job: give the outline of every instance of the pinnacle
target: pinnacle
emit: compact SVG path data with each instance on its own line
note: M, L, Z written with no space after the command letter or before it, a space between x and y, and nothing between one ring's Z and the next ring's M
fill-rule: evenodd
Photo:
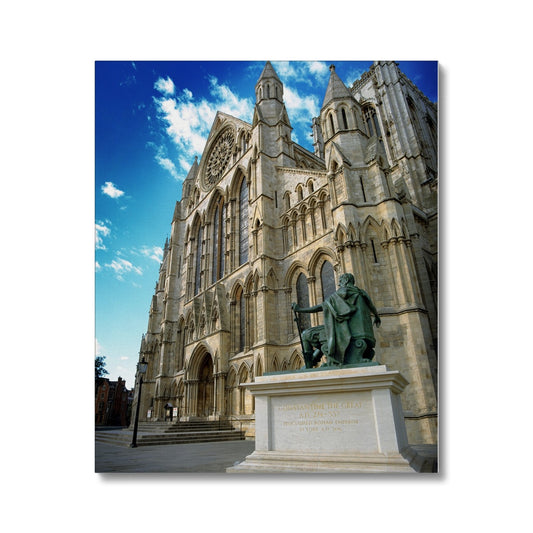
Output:
M329 68L331 73L327 89L325 95L322 107L325 107L331 100L341 98L353 98L352 95L348 89L344 84L335 71L335 66L331 65Z
M193 163L189 171L186 179L193 179L195 178L198 171L198 166L199 168L198 162L198 158L196 155Z
M270 61L267 61L258 81L262 80L264 78L273 78L279 81L280 81Z

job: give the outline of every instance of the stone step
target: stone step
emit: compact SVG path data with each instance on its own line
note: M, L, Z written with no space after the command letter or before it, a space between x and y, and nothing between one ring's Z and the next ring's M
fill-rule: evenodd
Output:
M231 430L235 427L230 423L226 421L195 421L193 422L182 422L169 424L167 423L139 423L138 431L164 433L162 432L170 433L192 431L210 431Z
M180 444L200 442L208 442L238 440L244 440L244 432L231 429L230 430L212 431L203 431L180 433L170 433L138 432L137 437L137 446L173 444ZM102 442L119 445L128 446L131 442L133 433L132 430L123 430L121 431L100 431L95 434L95 438L98 442Z

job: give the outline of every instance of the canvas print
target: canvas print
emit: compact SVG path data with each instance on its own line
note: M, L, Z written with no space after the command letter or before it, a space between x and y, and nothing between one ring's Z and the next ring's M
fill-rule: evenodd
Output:
M438 473L438 63L434 61L263 61L99 61L95 63L95 285L96 289L95 420L95 472L207 472L228 475L274 473Z

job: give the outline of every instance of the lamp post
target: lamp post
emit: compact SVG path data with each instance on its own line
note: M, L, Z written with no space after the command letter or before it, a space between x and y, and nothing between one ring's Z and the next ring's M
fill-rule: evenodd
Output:
M132 441L130 445L131 448L137 447L137 434L138 428L139 414L141 401L141 394L142 388L143 376L146 372L148 365L145 361L143 356L142 361L138 362L137 367L137 372L139 376L139 385L137 397L137 401L133 433Z

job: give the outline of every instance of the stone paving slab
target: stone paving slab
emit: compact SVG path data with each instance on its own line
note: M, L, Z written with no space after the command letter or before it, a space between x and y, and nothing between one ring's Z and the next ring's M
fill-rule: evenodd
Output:
M226 469L238 462L243 461L245 457L253 452L255 448L255 440L240 440L205 443L145 446L132 448L99 442L95 442L95 473L174 473L178 472L187 473L225 473Z

